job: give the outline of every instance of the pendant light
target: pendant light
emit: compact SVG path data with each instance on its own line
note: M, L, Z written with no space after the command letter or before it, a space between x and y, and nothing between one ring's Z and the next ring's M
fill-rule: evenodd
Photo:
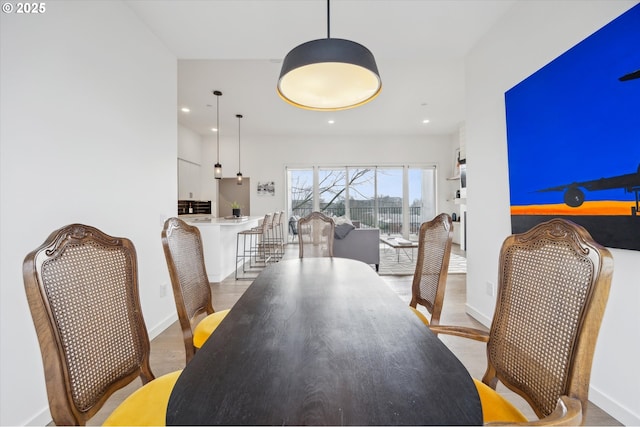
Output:
M243 183L243 176L241 172L240 173L241 168L240 167L240 157L241 152L240 150L241 146L240 145L241 141L240 134L240 121L243 116L239 114L235 115L238 119L238 166L237 181L237 185L242 185Z
M353 108L364 104L374 99L381 92L381 81L374 56L367 48L353 41L330 38L330 4L327 0L327 38L310 41L296 47L287 54L284 60L277 86L277 92L283 100L299 108L323 111L333 111Z
M219 161L220 156L219 155L219 137L220 133L219 120L219 99L222 94L221 91L216 90L212 92L216 97L216 114L217 122L216 126L217 146L217 161L214 167L214 179L222 179L222 166Z

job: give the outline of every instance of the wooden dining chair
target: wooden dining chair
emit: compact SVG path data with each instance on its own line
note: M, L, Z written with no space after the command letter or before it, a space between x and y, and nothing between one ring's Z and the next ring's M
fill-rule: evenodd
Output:
M451 218L447 213L442 213L430 221L422 223L420 227L417 260L412 285L412 298L409 306L413 311L427 326L431 324L435 325L439 323L444 297L453 236L453 223ZM418 303L430 313L431 321L417 308Z
M161 234L163 247L172 285L173 293L179 320L181 326L187 364L195 353L205 342L229 312L229 310L214 311L212 300L211 289L205 265L203 246L200 232L198 228L190 225L177 218L173 217L166 220Z
M608 297L613 268L613 260L609 251L595 242L583 227L562 219L554 219L534 227L527 232L508 237L502 245L499 262L499 283L497 303L489 333L469 328L431 325L433 332L455 335L487 342L487 368L481 382L476 380L486 422L527 423L527 419L509 402L495 391L498 380L524 398L540 419L531 423L541 425L578 425L584 421L588 403L588 393L592 361L598 333Z
M298 220L298 228L299 258L310 257L333 257L333 244L335 228L335 222L329 217L320 212L315 211Z
M136 251L131 241L125 238L112 237L95 228L80 224L72 224L53 232L42 245L27 255L23 264L23 278L28 302L41 350L50 411L55 425L83 425L96 414L114 392L140 377L143 385L121 403L107 418L105 425L164 425L169 397L180 371L155 378L149 364L150 344L139 301Z

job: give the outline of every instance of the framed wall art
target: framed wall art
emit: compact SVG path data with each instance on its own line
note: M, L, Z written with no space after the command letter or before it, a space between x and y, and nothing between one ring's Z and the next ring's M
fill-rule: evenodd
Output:
M258 196L275 196L275 185L274 181L269 181L265 182L258 182L257 187L257 192Z
M640 250L640 119L639 111L640 89L640 5L637 5L584 40L506 92L505 96L512 233L520 233L549 218L562 217L584 226L597 242L605 246L625 249Z

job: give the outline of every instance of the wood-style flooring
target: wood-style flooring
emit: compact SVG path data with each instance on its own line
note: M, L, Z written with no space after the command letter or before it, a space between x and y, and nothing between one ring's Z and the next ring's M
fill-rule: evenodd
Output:
M151 341L151 366L156 377L185 367L184 349L180 328L177 321ZM466 275L462 274L448 275L447 286L440 324L464 325L487 330L484 326L465 313L466 291ZM474 378L481 378L486 367L485 344L452 336L440 336L440 338L462 362ZM232 275L220 283L212 283L213 304L216 310L231 308L251 283L250 281L236 281ZM136 381L113 395L102 409L90 421L89 425L101 425L111 411L127 396L140 386L140 381ZM412 276L381 276L408 306L410 298ZM613 426L622 424L595 405L590 403L587 414L585 425ZM535 415L524 400L500 384L497 389L520 409L529 419L536 419ZM297 245L288 245L286 257L297 257ZM453 253L464 255L457 245L453 246Z

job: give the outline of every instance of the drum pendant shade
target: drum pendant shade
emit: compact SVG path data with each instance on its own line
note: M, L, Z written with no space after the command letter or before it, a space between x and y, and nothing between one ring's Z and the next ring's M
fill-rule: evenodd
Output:
M365 47L353 41L342 39L327 38L307 42L296 47L285 57L277 87L278 93L285 101L297 107L314 110L331 111L353 108L369 102L379 94L381 89L381 81L373 54Z
M333 111L353 108L364 104L374 99L381 92L381 80L373 54L366 47L350 40L331 38L330 25L330 0L327 0L327 38L305 42L289 52L284 59L277 86L277 92L282 99L298 108L323 111Z

